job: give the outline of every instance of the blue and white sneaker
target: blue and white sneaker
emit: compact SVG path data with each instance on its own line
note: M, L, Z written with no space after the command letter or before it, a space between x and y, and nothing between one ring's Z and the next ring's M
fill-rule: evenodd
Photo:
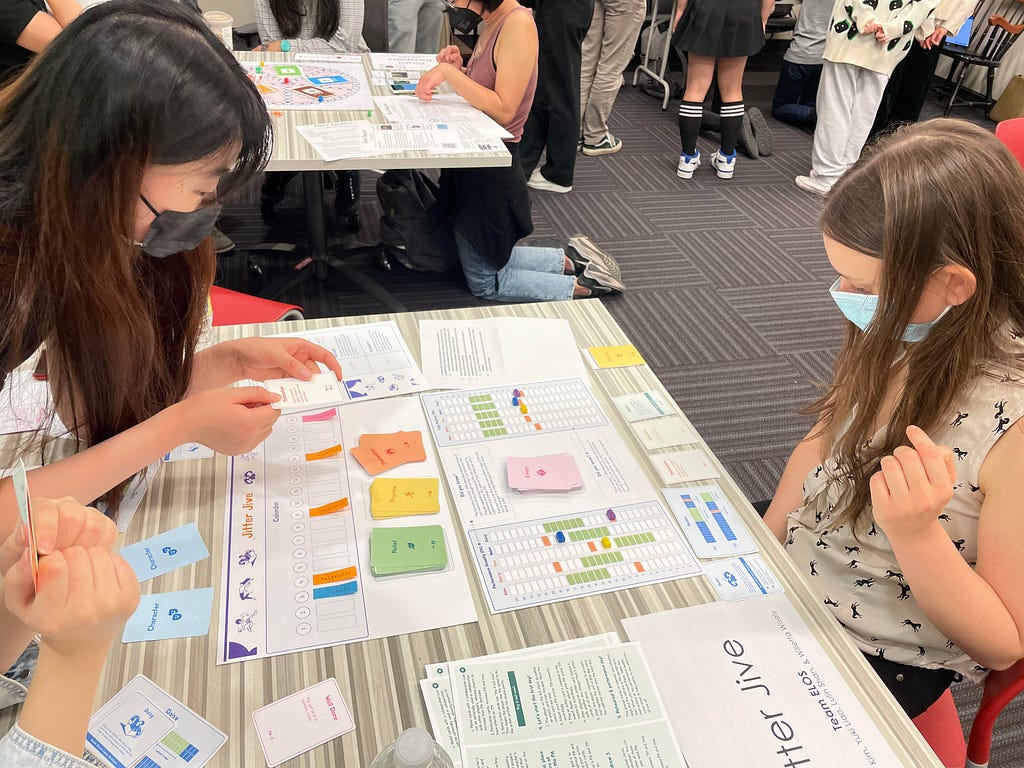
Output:
M735 150L729 155L724 155L719 148L711 158L710 163L715 170L718 177L722 179L731 179L734 173L736 164L736 154Z
M681 153L677 168L677 177L685 179L691 179L694 173L701 163L700 156L699 150L695 155L689 155Z

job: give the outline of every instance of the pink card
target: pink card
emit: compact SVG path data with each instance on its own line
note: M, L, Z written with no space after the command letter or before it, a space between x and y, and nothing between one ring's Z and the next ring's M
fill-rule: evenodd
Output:
M304 753L353 729L355 725L335 678L329 679L253 711L252 718L269 766L275 766Z
M507 476L509 487L521 491L565 491L576 490L583 487L582 478L573 456L567 453L533 457L507 457Z

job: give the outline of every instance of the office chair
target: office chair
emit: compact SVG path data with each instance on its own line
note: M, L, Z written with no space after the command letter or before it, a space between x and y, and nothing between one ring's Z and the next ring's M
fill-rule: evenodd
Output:
M996 126L995 134L1010 150L1020 162L1024 166L1024 117L1000 121Z
M944 42L939 53L952 59L948 75L941 89L952 92L944 114L948 116L954 106L984 106L987 112L994 104L992 93L995 69L1001 65L1003 57L1024 30L1024 0L980 0L975 9L975 23L966 46ZM980 66L986 68L986 90L984 100L957 99L970 66ZM990 14L984 23L980 16L983 9Z
M772 12L767 21L765 29L766 39L768 41L772 40L776 34L793 31L795 27L797 19L793 14L793 3L776 3Z
M210 298L212 309L212 325L217 326L299 320L303 320L302 307L252 296L214 285L210 289Z

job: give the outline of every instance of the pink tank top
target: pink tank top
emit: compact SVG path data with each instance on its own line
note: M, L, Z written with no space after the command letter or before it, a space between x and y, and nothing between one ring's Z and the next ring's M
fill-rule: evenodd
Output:
M468 78L493 91L496 83L496 69L493 56L495 44L507 19L513 14L521 11L531 13L526 7L519 7L505 14L496 24L485 46L475 48L466 68ZM508 143L518 143L521 138L524 126L533 103L537 82L538 69L536 61L521 102L515 114L503 127L513 135L512 139L507 140Z

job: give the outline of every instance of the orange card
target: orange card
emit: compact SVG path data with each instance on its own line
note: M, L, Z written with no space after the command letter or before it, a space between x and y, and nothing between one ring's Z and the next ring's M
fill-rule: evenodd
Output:
M425 461L426 456L420 431L403 431L388 434L378 434L370 433L362 435L359 440L359 445L351 449L351 453L371 476L406 463Z

